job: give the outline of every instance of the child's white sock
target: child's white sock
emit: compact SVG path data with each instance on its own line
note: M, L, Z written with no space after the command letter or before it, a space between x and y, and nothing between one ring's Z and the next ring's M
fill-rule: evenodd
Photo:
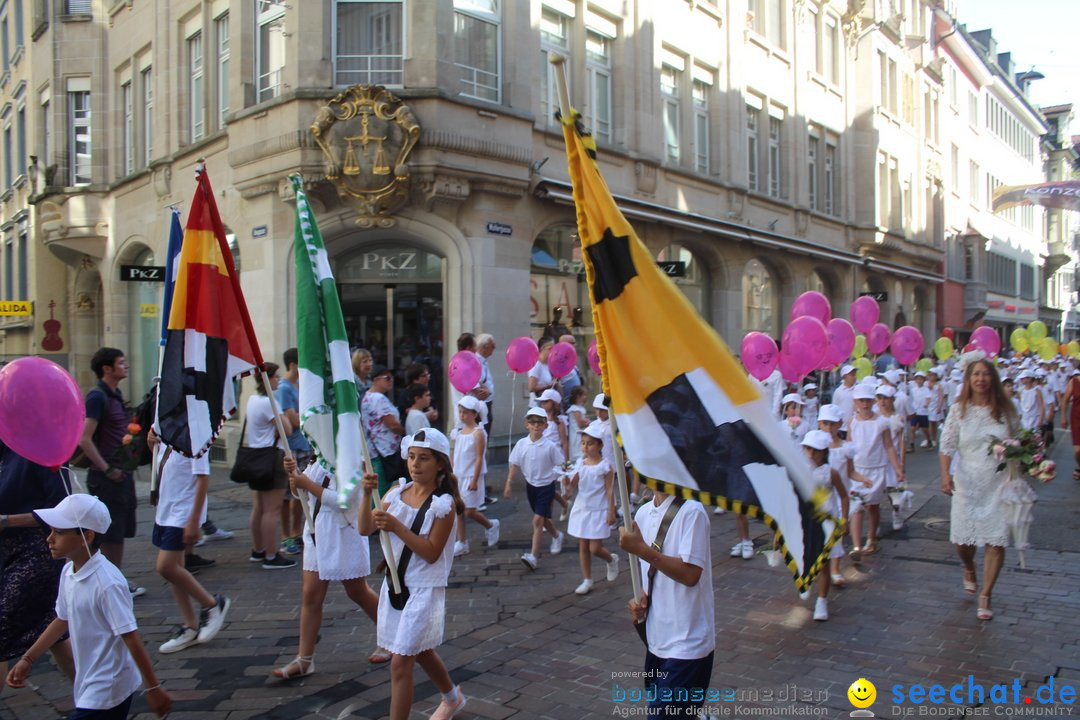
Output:
M460 701L460 686L455 685L449 693L443 693L442 697L444 701L451 705L457 705Z

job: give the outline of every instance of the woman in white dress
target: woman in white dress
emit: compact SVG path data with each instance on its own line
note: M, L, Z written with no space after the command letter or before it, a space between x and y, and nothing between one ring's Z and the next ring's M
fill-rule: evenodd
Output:
M1008 517L1000 494L1009 476L1008 468L997 472L998 459L988 452L994 438L1003 439L1013 436L1018 428L1018 420L1013 405L1005 395L995 368L984 357L969 362L965 370L962 390L957 404L951 409L943 429L940 454L942 492L952 497L950 539L955 544L964 568L963 588L971 595L977 592L975 557L978 546L985 546L983 587L979 597L977 616L980 620L992 620L991 599L992 591L1003 564L1005 548L1009 538ZM957 456L955 475L949 471L953 453Z

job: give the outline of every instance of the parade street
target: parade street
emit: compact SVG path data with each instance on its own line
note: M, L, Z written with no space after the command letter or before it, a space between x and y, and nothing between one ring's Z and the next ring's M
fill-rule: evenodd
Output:
M717 640L712 684L721 700L704 704L709 717L847 717L852 708L846 691L860 676L876 684L875 717L960 716L966 711L955 704L893 706L894 686L962 685L966 703L968 683L1009 686L1008 706L985 703L968 714L990 716L1063 715L1075 705L1042 704L1036 690L1049 682L1076 687L1080 679L1080 485L1072 481L1066 433L1059 430L1053 457L1062 466L1054 483L1036 488L1039 496L1024 570L1011 547L994 596L995 617L990 623L975 620L976 599L963 592L961 569L948 538L949 501L938 489L937 453L921 449L908 459L908 479L915 492L914 512L903 531L883 530L879 552L854 565L844 562L847 587L830 591L830 620L811 621L812 599L799 601L787 570L769 567L762 552L771 542L763 525L751 524L758 555L751 561L728 557L735 530L732 515L711 516ZM623 572L614 585L599 579L588 596L573 594L581 574L573 542L556 557L544 554L534 574L517 559L526 546L529 518L523 493L489 507L488 515L502 520L502 540L496 550L482 547L475 527L471 554L455 560L447 594L446 639L439 652L469 700L464 718L590 718L643 716L644 703L629 700L642 684L643 645L629 624L626 605L632 591L623 553ZM247 561L249 492L229 483L226 472L214 469L209 514L219 526L237 532L234 540L204 544L197 552L218 562L197 576L210 591L228 594L234 603L223 631L214 642L165 656L156 651L178 622L173 595L154 573L148 483L140 482L139 536L129 543L124 569L130 579L148 589L134 604L141 631L160 676L174 699L172 720L379 718L389 712L389 667L369 665L365 658L374 648L374 627L335 584L331 586L315 658L317 673L289 683L268 682L269 671L292 658L297 642L301 568L269 571ZM71 686L48 661L41 661L24 691L3 690L0 717L22 720L58 719L71 709ZM412 717L426 719L440 698L429 681L417 683ZM133 717L150 718L144 700L136 695ZM506 466L493 466L488 479L497 486Z

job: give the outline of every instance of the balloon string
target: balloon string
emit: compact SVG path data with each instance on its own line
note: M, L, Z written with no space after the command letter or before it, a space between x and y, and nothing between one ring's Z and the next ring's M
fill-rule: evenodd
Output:
M65 465L58 469L62 480L62 484L66 494L70 497L72 494L71 489L74 485L77 478L69 466ZM93 554L85 538L84 534L80 532L79 534L89 557Z
M517 371L512 371L511 398L511 412L509 421L508 436L508 458L509 460L509 455L512 450L512 434L515 418L515 405L516 385Z

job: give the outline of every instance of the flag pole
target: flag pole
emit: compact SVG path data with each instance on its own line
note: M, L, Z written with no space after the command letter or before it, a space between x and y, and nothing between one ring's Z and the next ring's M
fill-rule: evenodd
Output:
M383 530L379 532L381 547L386 565L390 572L391 583L396 594L401 594L400 581L398 577L396 561L388 532ZM361 447L365 468L368 473L375 473L366 436L366 432L362 426L363 421L361 413L361 431L360 435ZM376 508L381 508L381 497L377 486L373 491L373 500Z
M272 413L278 433L285 446L285 456L291 460L295 459L292 451L287 442L288 434L285 430L281 417L281 412L269 383L269 379L263 367L259 366L256 370L260 382L271 404ZM307 522L314 532L314 521L308 503L300 496L292 494L300 502Z
M623 514L624 527L629 531L634 526L627 485L625 464L622 451L618 439L618 431L614 412L609 406L609 418L611 426L616 477L620 498L620 504ZM566 120L570 120L572 111L565 73L565 56L552 52L549 56L549 63L554 66L554 78L558 94L561 115ZM635 601L640 602L643 596L640 564L632 557L629 562L632 586Z

